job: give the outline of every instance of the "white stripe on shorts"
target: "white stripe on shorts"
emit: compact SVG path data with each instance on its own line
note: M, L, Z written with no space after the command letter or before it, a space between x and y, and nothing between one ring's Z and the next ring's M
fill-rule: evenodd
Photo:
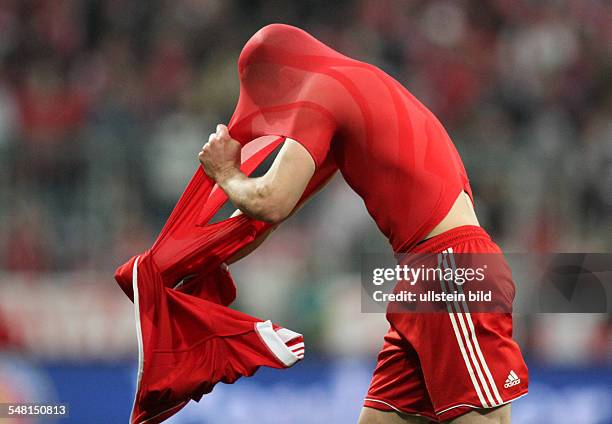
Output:
M450 319L467 369L479 399L483 407L493 407L503 403L481 350L477 338L473 322L466 303L462 302L465 313L461 311L461 309L457 301L452 302L447 302L447 307ZM451 267L453 273L456 268L452 247L438 255L438 266L447 269L449 268L447 258L450 259ZM446 286L444 280L441 283L442 291L447 292ZM458 293L464 293L460 285L456 285ZM449 281L449 292L452 287ZM483 395L483 390L486 398Z

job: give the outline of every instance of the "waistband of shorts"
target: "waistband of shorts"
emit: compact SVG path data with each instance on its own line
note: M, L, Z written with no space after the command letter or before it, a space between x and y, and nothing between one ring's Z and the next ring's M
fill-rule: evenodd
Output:
M481 239L491 241L490 237L482 227L470 225L466 225L451 229L442 233L425 240L416 245L409 253L438 253L443 250L454 245L459 242L464 242L475 239Z

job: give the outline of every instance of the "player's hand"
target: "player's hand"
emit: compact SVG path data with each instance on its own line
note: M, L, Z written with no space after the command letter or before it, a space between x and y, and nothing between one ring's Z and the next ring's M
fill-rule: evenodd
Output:
M241 144L230 137L228 129L225 125L219 124L216 128L216 133L211 134L207 143L203 147L198 156L201 163L207 175L212 178L218 183L234 175L239 172Z

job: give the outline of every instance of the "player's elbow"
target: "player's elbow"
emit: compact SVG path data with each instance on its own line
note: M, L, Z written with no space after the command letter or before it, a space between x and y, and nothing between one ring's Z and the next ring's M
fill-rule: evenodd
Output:
M262 204L254 208L251 214L256 219L272 224L278 224L287 218L290 212L288 212L284 209L271 202L270 203Z
M256 218L262 221L273 224L278 224L284 220L289 216L294 205L290 204L286 196L284 196L272 187L266 184L260 184L257 188L255 198L252 203L252 215Z
M290 214L280 212L277 210L268 210L270 211L266 211L260 215L260 220L270 224L278 224L285 220L288 216Z
M258 211L258 219L271 224L278 224L285 220L289 215L292 210L285 205L280 199L274 199L273 196L259 206Z

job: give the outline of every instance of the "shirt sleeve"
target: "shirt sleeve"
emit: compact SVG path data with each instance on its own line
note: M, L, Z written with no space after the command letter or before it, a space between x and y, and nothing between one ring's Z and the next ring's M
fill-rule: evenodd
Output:
M253 66L241 75L241 86L239 100L229 125L229 130L232 137L244 144L258 137L269 135L281 136L293 139L305 147L312 157L317 168L321 166L328 154L337 126L333 115L321 94L321 90L317 91L317 78L299 71L287 69L280 72L276 69L252 69L258 66Z

